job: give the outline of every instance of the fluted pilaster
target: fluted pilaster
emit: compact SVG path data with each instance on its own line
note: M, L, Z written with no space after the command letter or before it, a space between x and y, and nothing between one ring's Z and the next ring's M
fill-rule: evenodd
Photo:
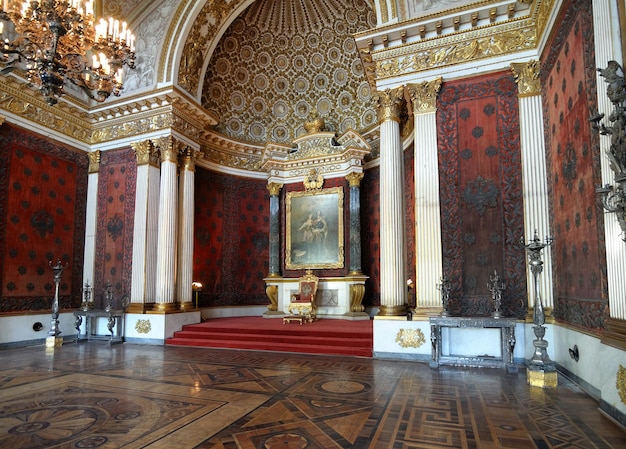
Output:
M159 167L160 163L158 151L149 140L133 143L132 147L135 152L137 161L137 181L133 238L133 268L131 280L131 301L127 310L131 313L143 313L151 308L156 296L156 269L158 234L160 175Z
M159 220L157 255L156 303L154 310L160 312L168 312L176 309L175 298L175 283L177 252L177 221L178 205L177 184L178 148L177 142L170 136L161 138L154 142L161 155L161 168L159 210L158 214Z
M436 117L436 100L443 80L439 78L434 80L417 84L410 84L408 88L413 103L415 143L414 171L415 189L415 215L414 219L416 242L416 279L415 284L416 304L415 315L424 317L441 310L442 306L440 295L436 287L443 274L439 182Z
M534 60L528 62L510 64L518 86L523 189L524 223L524 238L525 242L532 240L536 230L538 235L542 240L550 235L550 222L545 145L543 131L543 113L541 100L540 69L539 61ZM543 272L539 279L538 290L549 322L555 320L550 314L554 304L552 284L553 280L552 271L552 258L550 250L543 253ZM527 268L527 284L528 310L527 319L532 322L532 313L535 299L533 293L534 278L532 272Z
M195 162L196 158L199 153L195 152L190 148L186 148L181 152L180 163L179 188L178 258L176 284L177 286L177 298L180 304L180 310L187 310L194 307L192 295L193 269L194 223L194 212L195 190L194 186L195 172Z
M606 247L608 290L610 318L620 320L626 320L626 266L626 245L622 240L621 230L614 213L604 215ZM619 29L619 24L615 23L618 16L616 2L611 2L607 0L593 0L593 12L596 67L601 68L606 68L610 60L617 60L623 67L626 62L622 60L619 33L616 37L612 32ZM600 140L602 184L614 184L614 173L610 167L609 160L606 155L611 143L611 135L601 136ZM607 84L598 73L597 78L597 99L599 112L604 113L608 116L613 110L613 106L607 95Z
M280 277L280 260L279 256L280 248L280 229L279 212L280 210L279 195L283 185L278 183L269 183L267 186L270 196L270 218L269 241L269 272L268 277Z
M351 275L357 275L362 274L361 230L360 223L360 183L364 176L363 173L359 173L353 172L346 176L349 183L350 193L349 206L350 246L349 244L350 262L349 271Z
M98 203L97 199L101 151L98 150L93 152L88 153L89 161L86 220L85 239L83 270L83 281L93 286L95 273L95 255L97 224L97 213ZM93 294L91 298L93 301Z
M405 230L404 225L404 205L403 184L404 176L402 146L400 137L399 116L399 107L403 99L403 88L399 87L378 93L380 128L380 277L381 306L379 316L396 316L405 315L407 311Z

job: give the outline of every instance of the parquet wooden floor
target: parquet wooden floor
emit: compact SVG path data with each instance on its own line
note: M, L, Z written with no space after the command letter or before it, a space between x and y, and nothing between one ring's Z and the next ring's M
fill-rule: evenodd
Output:
M0 350L0 448L176 448L234 449L431 448L617 449L626 447L626 432L598 413L596 402L561 375L556 391L528 387L524 370L512 375L498 369L431 369L425 363L344 357L179 347L145 346L126 344L111 347L99 343L66 344L48 353L43 346Z

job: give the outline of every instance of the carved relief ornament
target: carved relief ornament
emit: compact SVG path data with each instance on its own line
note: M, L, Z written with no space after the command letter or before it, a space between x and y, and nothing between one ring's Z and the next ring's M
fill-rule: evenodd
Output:
M89 162L89 166L88 173L90 174L99 172L101 156L101 150L97 150L92 152L88 153Z
M155 167L158 167L160 163L159 156L158 152L150 140L143 141L137 142L132 142L131 145L132 149L135 151L137 163L138 166L145 165L149 164Z
M353 172L344 177L348 180L350 188L351 187L359 187L360 185L361 180L363 179L364 175L362 172Z
M272 196L278 196L284 184L271 182L267 184L267 189L269 192L271 197Z

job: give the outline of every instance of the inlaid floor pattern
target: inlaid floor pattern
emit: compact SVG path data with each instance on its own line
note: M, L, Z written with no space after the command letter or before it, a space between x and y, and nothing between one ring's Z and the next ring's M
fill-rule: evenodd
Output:
M425 363L361 358L180 347L145 346L126 344L110 347L101 342L68 343L49 352L43 346L0 350L0 448L140 448L273 449L392 448L397 449L466 448L581 449L626 447L626 433L598 412L596 402L561 375L557 390L533 389L526 384L524 369L517 374L495 369L430 369Z

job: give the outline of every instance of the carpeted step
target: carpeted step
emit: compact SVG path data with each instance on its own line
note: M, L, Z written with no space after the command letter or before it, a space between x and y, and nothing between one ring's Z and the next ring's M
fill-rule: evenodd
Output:
M316 354L327 354L371 357L373 348L373 329L371 321L320 320L302 325L295 323L285 323L280 319L268 319L260 317L214 318L202 323L186 325L171 338L166 340L167 345L258 350Z

